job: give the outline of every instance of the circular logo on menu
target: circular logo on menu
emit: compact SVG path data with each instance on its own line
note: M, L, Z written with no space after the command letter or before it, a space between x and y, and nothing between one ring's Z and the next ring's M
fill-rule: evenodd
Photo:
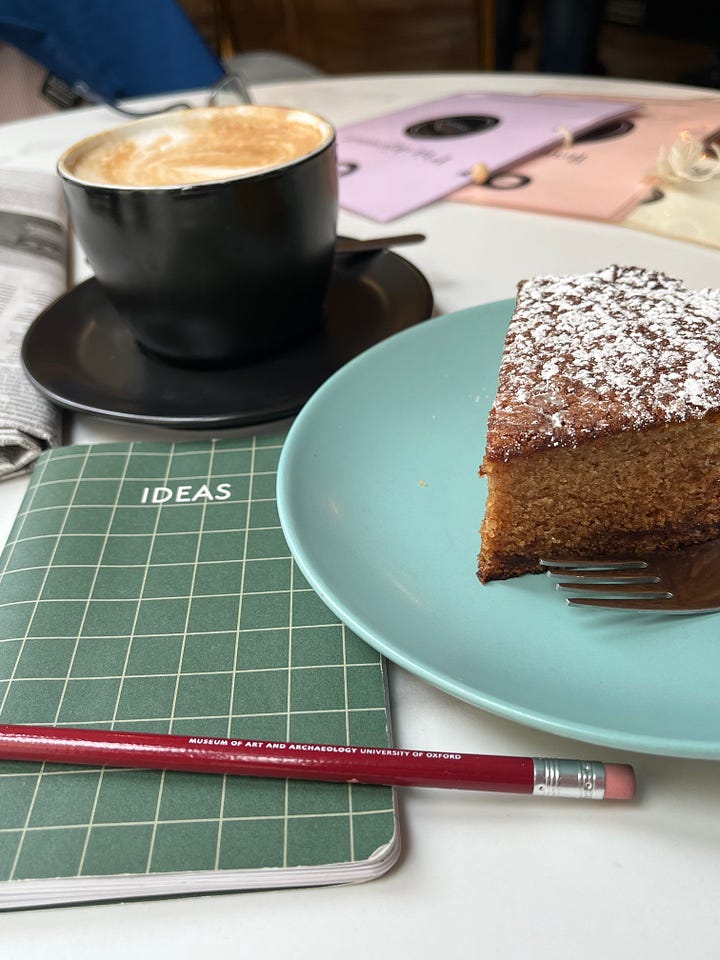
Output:
M483 185L490 188L498 190L509 190L521 188L531 183L531 178L523 174L508 172L500 172L490 177Z
M478 185L484 187L499 190L510 190L522 188L530 184L533 180L526 175L510 171L505 172L500 171ZM460 173L461 178L468 179L472 179L472 170L465 170Z
M436 118L418 122L407 127L404 132L409 137L420 139L437 139L469 136L491 129L500 123L500 118L487 115L456 115Z
M633 130L635 125L630 121L626 119L616 119L602 125L586 133L581 134L574 138L574 143L586 143L606 140L625 135Z

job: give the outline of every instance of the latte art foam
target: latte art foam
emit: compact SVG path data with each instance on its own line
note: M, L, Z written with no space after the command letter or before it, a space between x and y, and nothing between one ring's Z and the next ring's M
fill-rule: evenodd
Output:
M65 168L70 175L85 182L133 187L169 187L224 180L287 164L313 153L332 138L332 128L318 117L301 111L270 107L244 106L195 109L148 121L139 121L88 139L64 158Z

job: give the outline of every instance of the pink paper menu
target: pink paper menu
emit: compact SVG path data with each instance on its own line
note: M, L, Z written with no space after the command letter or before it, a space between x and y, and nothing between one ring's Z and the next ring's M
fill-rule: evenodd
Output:
M392 220L438 199L471 182L471 167L483 163L491 173L548 150L562 142L568 131L575 136L599 125L632 113L638 106L629 102L504 94L465 93L429 102L342 128L338 132L338 152L341 207L382 222Z
M637 113L606 124L568 146L559 147L542 156L520 164L490 179L486 184L467 186L454 193L450 199L475 204L610 221L620 221L653 193L653 184L649 175L657 161L660 146L670 147L684 130L700 142L720 126L720 98L669 99L647 99L636 102Z

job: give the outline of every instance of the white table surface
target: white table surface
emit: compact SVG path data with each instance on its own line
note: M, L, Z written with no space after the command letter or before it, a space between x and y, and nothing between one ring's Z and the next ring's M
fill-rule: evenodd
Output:
M391 667L391 691L396 743L403 747L541 756L589 756L634 764L639 780L639 798L630 805L561 801L405 788L400 794L404 852L399 863L384 877L365 884L42 910L0 915L0 953L3 958L155 958L174 957L311 958L470 957L499 958L719 957L720 830L718 769L715 763L628 754L583 745L509 722L453 699L398 667ZM403 253L430 278L439 313L513 296L517 280L540 273L574 273L622 261L660 269L698 288L720 284L720 251L668 240L617 226L441 202L385 226L341 212L340 232L358 236L421 231L428 241ZM256 101L309 107L340 125L425 100L465 90L585 92L611 96L694 96L702 91L649 83L482 73L331 78L255 88ZM105 108L89 108L0 127L0 165L51 171L60 152L77 139L120 120ZM66 419L66 442L199 436L79 417ZM17 478L0 487L0 543L4 542L27 482Z

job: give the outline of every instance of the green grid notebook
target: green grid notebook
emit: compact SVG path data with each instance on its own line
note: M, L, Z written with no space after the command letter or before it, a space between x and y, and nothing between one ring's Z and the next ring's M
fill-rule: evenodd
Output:
M31 723L272 740L389 745L389 729L383 659L336 619L302 577L290 554L279 524L275 498L276 472L283 436L200 442L78 445L51 450L38 460L27 494L0 560L0 723ZM366 880L385 872L399 856L399 834L394 791L384 787L0 761L0 909L41 904Z

